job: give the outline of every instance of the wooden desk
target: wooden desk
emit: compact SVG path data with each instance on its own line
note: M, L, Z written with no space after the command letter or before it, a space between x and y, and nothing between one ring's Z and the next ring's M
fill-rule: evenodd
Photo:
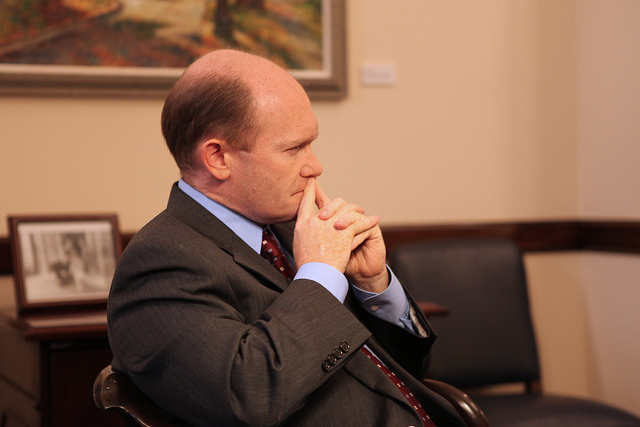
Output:
M62 426L125 426L119 415L99 410L94 404L92 394L93 381L102 368L111 363L112 355L107 341L106 313L95 313L78 316L73 316L21 319L17 318L15 310L12 277L1 276L0 284L0 424L13 427Z

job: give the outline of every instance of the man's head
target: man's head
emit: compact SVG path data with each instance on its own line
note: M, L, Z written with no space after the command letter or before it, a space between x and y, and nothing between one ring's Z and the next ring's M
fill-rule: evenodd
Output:
M187 69L167 98L162 117L163 132L168 145L186 180L208 196L258 223L273 223L294 219L307 179L321 175L322 169L309 144L317 137L318 126L307 95L297 81L280 67L263 58L234 50L219 50L204 56Z
M255 131L254 119L255 113L254 98L249 87L232 67L226 66L232 56L214 52L201 58L188 68L170 91L163 108L161 121L163 134L169 149L181 171L186 173L197 165L196 154L198 145L202 140L212 137L224 138L230 144L242 149L250 149Z

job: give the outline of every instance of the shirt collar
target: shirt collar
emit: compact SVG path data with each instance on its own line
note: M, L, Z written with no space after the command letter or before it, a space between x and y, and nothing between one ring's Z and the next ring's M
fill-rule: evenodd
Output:
M181 178L178 183L178 187L185 193L206 209L220 220L254 250L260 254L262 237L262 227L242 215L211 199L188 184Z

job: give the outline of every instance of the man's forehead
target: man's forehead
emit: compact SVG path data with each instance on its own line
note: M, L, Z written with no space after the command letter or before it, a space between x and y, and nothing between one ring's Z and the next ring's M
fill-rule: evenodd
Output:
M263 57L248 53L231 49L219 49L211 52L201 57L192 64L185 72L184 76L188 78L204 75L215 76L226 76L240 79L246 84L255 92L266 90L277 92L278 88L287 80L294 79L286 70L273 62Z

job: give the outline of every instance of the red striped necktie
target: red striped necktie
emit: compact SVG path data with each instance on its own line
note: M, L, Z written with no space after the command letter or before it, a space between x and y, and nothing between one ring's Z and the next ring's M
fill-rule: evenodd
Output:
M363 347L361 349L371 361L375 363L394 383L402 393L420 417L424 427L435 427L435 425L417 399L410 391L406 385L385 365L371 352L367 348Z
M275 237L267 227L263 231L261 250L261 255L265 258L286 278L290 281L295 277L295 272L289 263L286 257L282 251Z

